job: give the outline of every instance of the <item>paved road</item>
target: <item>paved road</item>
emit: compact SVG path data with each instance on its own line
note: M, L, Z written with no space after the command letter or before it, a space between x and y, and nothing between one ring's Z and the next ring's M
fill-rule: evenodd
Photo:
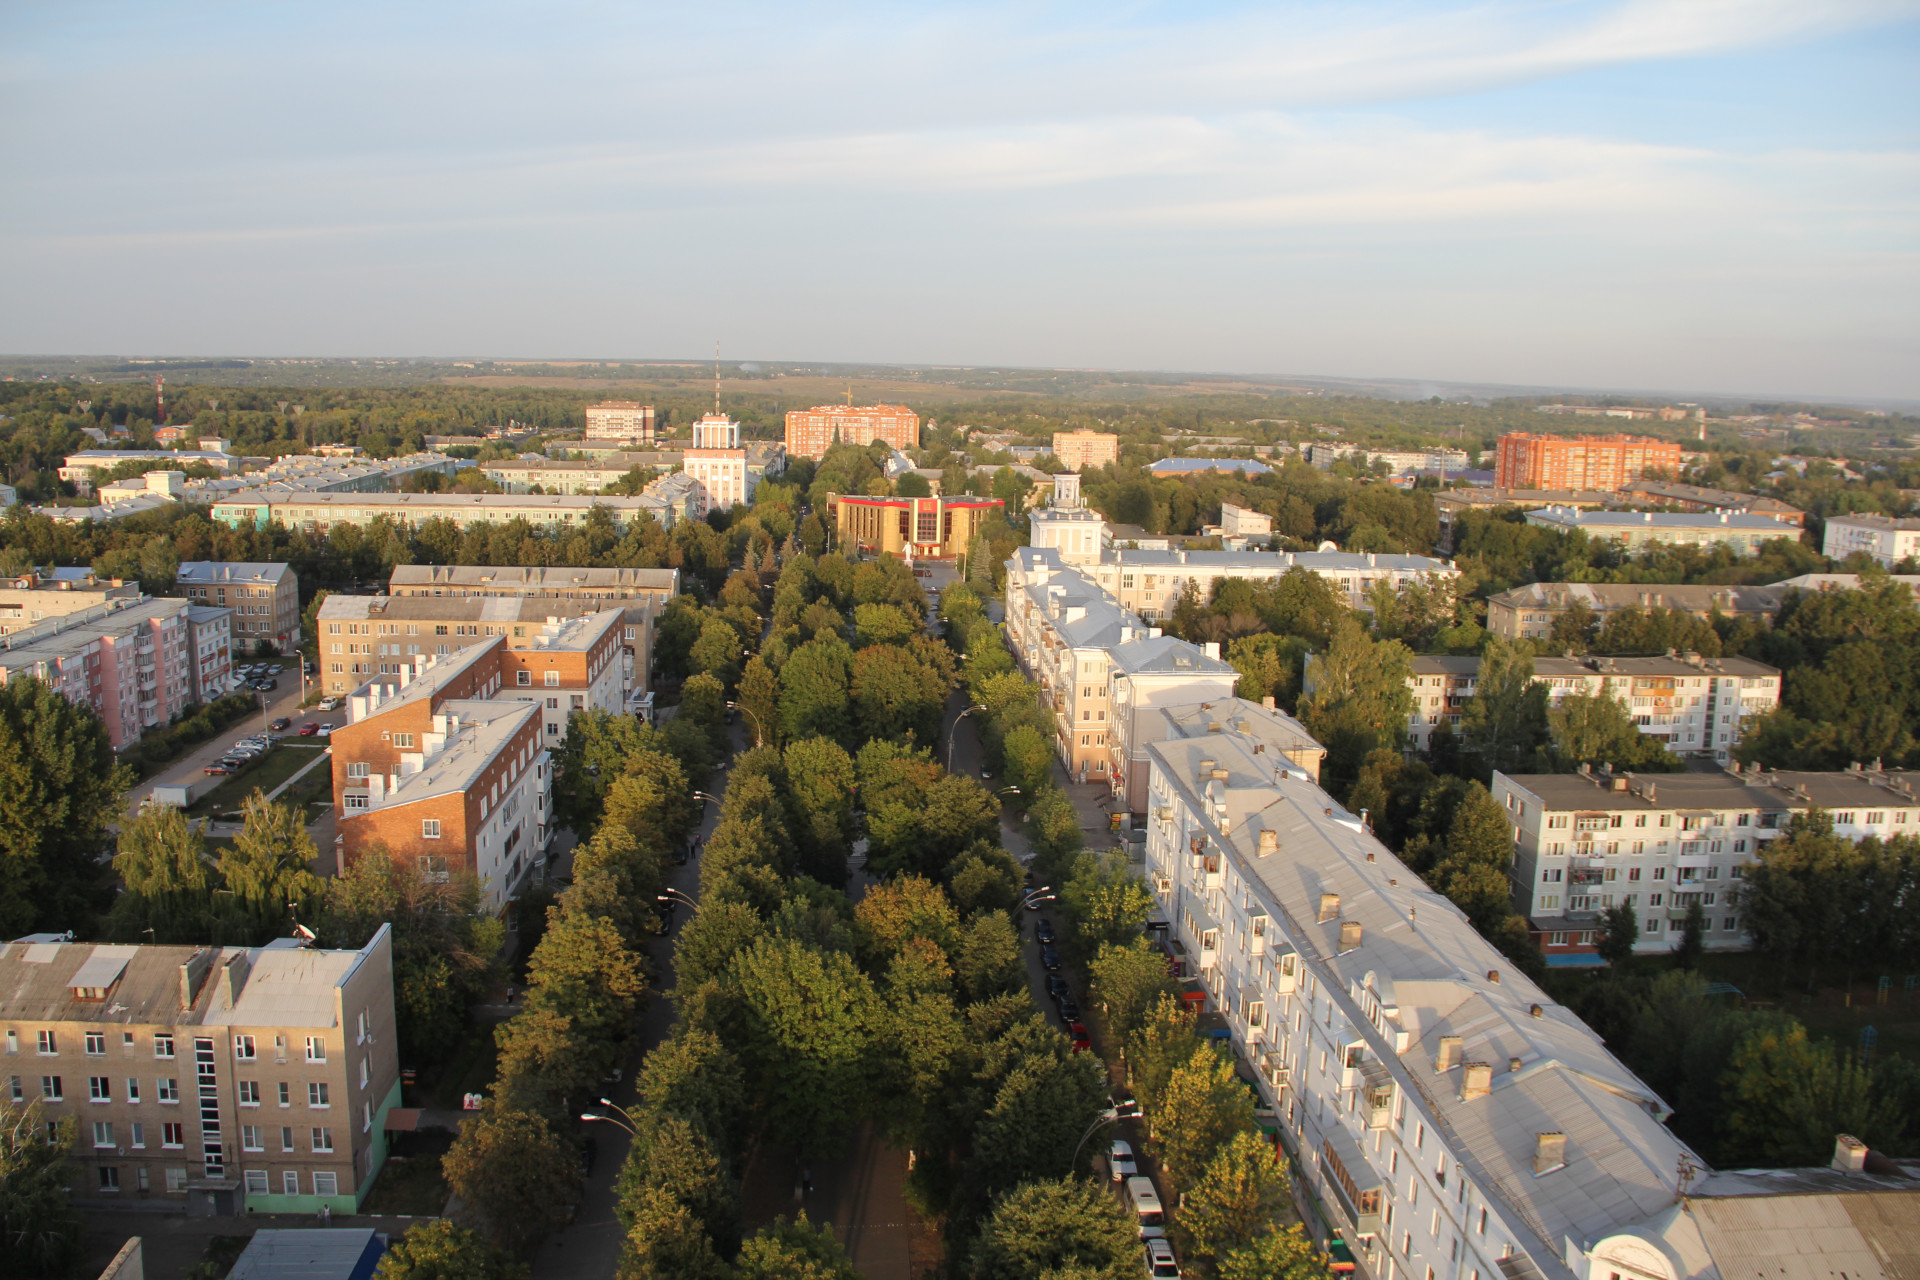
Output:
M297 660L287 659L284 664L288 668L279 677L280 688L267 695L268 703L264 713L247 717L215 737L194 748L159 774L138 784L128 795L128 814L137 814L139 802L157 785L187 783L209 784L218 780L206 776L203 770L221 757L239 740L263 731L271 719L284 716L293 720L296 727L304 719L330 720L336 724L344 723L344 713L301 713L301 684Z

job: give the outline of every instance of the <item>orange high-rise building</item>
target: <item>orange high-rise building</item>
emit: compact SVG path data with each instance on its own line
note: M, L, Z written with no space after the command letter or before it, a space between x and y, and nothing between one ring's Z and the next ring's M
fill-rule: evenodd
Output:
M1497 488L1573 491L1580 490L1617 491L1654 469L1678 475L1681 449L1677 442L1623 435L1569 437L1517 432L1502 436L1498 445L1494 482Z
M903 405L841 406L827 405L786 413L785 444L789 458L820 459L835 442L863 446L880 439L896 449L918 448L920 440L920 419L914 411Z

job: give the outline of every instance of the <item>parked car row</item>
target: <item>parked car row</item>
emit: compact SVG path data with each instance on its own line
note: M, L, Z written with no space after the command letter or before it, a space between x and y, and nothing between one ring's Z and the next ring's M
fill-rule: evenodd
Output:
M237 772L271 749L276 739L272 733L263 733L237 741L215 764L205 767L203 771L208 776L224 776Z

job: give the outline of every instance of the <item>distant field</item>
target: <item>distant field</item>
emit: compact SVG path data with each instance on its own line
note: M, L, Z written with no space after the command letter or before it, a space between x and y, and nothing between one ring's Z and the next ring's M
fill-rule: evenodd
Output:
M974 400L985 394L1012 394L1040 396L1042 392L990 392L911 379L885 380L798 377L770 379L721 379L722 398L760 397L811 403L844 403L850 384L855 404L909 401L918 403ZM442 383L459 386L521 387L612 392L616 390L679 392L711 391L712 379L689 376L648 379L571 378L548 375L488 375L443 378Z

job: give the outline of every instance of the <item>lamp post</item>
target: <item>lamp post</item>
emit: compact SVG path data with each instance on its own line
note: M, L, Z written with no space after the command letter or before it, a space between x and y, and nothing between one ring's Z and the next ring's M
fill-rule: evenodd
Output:
M748 715L753 720L755 728L755 742L756 748L764 745L763 734L763 727L754 711L735 701L730 701L725 704L730 709L737 709Z
M638 1138L637 1131L630 1122L630 1118L624 1122L612 1116L587 1112L581 1112L579 1118L583 1121L609 1123L626 1132L632 1137ZM603 1105L613 1105L606 1102L602 1100ZM622 1117L626 1114L622 1111Z
M975 704L962 711L956 718L949 730L946 757L946 767L948 772L952 772L952 757L955 735L960 721L976 711L982 711L988 709L982 704Z
M1077 1166L1078 1157L1086 1142L1099 1129L1114 1122L1102 1116L1096 1118L1082 1136L1077 1144L1069 1163L1071 1167Z
M686 905L692 910L698 911L699 903L683 892L669 887L663 893L656 895L656 901L663 902L674 901Z

